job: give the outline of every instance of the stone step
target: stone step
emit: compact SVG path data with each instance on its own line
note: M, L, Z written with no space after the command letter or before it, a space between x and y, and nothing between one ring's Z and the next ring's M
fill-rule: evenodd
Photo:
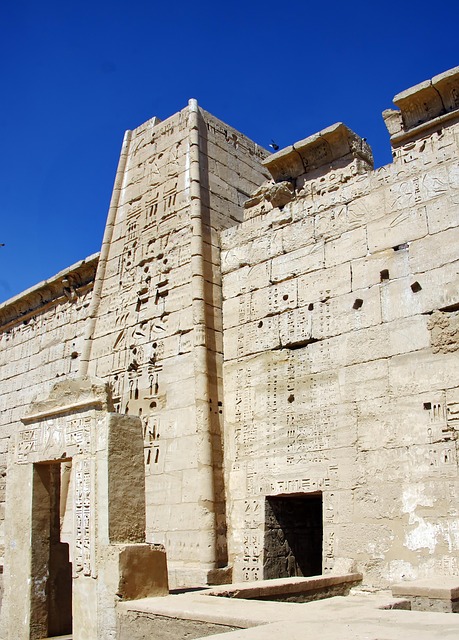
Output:
M412 610L431 611L441 611L459 613L459 577L437 576L431 576L433 577L400 583L392 586L392 595L395 597L404 597L410 601Z

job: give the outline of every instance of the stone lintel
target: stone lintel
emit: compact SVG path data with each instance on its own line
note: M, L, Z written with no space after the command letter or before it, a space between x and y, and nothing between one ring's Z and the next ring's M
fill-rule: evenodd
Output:
M420 83L399 93L394 97L393 102L401 111L387 110L382 114L390 134L392 146L395 146L406 139L408 132L410 138L416 137L426 132L426 127L434 124L439 126L450 119L449 113L459 112L459 67L456 67L425 81Z
M88 377L62 380L54 384L48 397L44 400L36 400L31 404L29 412L20 419L24 424L28 424L70 413L91 409L114 411L109 385L100 379Z
M459 600L459 577L439 576L435 577L403 582L392 586L392 596L426 597L432 599L453 600Z
M331 165L336 161L343 158L351 160L358 157L368 163L371 168L374 164L371 149L364 139L360 137L342 123L337 123L321 131L281 150L265 159L262 164L269 170L275 182L291 180L322 166Z
M29 424L43 420L61 416L73 412L91 409L103 409L104 405L103 401L98 399L89 400L78 402L63 406L28 415L20 419L23 424Z

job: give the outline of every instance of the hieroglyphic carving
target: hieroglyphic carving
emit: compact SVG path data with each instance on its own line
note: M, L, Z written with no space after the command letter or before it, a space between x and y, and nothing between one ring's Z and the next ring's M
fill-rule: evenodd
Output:
M333 569L335 562L335 531L329 529L324 535L324 553L323 572L331 571Z
M263 547L263 539L260 530L260 526L263 522L264 515L261 500L244 500L244 521L242 570L243 580L259 580L261 577L261 559Z
M17 462L21 464L37 461L67 457L89 452L91 432L91 423L94 418L90 415L61 418L52 418L41 421L26 429L19 431L17 437Z
M243 532L243 556L242 575L243 581L257 581L261 579L262 573L261 561L263 545L262 535L259 531L253 530L247 530Z
M328 472L327 476L312 475L301 477L286 477L288 478L266 476L254 469L252 465L247 464L247 495L251 497L262 494L271 495L320 491L330 488L332 467L324 468Z
M149 475L153 473L155 469L155 465L159 464L160 448L160 421L159 417L151 416L143 419L144 454L144 458L146 473Z
M435 561L435 570L439 575L454 576L459 576L459 560L457 556L443 556Z
M91 464L91 460L80 460L75 463L74 492L74 533L75 531L73 565L75 573L81 572L86 576L90 576L92 571L93 559L92 529L93 525L92 521L91 488L92 481Z
M40 433L37 428L31 428L19 432L17 439L17 463L24 463L28 462L28 456L31 454L36 452Z

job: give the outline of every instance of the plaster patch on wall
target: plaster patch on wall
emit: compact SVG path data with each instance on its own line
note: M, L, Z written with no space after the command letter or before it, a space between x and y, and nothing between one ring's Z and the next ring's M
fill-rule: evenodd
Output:
M399 582L403 580L413 580L417 578L417 573L414 569L411 563L401 560L393 560L386 565L386 569L382 571L382 575L388 582L393 583Z
M424 484L410 486L405 489L402 496L402 512L409 515L409 525L417 525L416 528L406 532L405 537L405 546L412 551L428 548L430 553L434 553L441 527L427 522L415 513L417 506L433 506L433 499L425 496L424 492L425 488Z

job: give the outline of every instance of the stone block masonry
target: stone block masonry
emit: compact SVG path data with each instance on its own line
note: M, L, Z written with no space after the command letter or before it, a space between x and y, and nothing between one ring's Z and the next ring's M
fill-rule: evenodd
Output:
M132 505L145 505L145 536L126 536L131 543L162 545L166 551L171 588L321 573L362 573L364 586L381 588L402 580L459 575L457 430L459 422L459 259L459 67L395 96L396 109L384 112L393 150L393 163L375 170L369 144L339 122L272 155L199 107L195 100L162 123L156 117L125 135L101 252L0 306L1 382L0 464L20 464L34 453L37 433L26 425L30 403L48 397L53 382L94 379L109 386L115 414L135 417L142 433L144 483L132 485ZM84 472L66 459L74 455L39 441L62 465L59 543L75 545L78 486L84 502ZM107 501L124 505L130 490L114 477ZM14 558L8 514L0 538L5 543L7 564ZM54 466L49 479L34 480L39 491L56 486ZM6 471L7 494L14 496L14 466ZM34 510L37 503L29 496L24 504ZM24 522L35 522L33 514L24 513ZM126 575L133 575L127 554ZM69 443L77 446L69 425ZM39 437L52 437L51 427Z
M369 145L340 123L268 157L263 163L273 175L246 204L244 223L221 233L222 246L226 478L229 500L230 556L235 580L271 578L272 555L267 507L275 498L290 523L289 509L299 510L299 496L321 496L323 539L315 551L325 572L344 568L362 571L366 584L383 588L395 580L459 573L457 428L455 398L459 385L457 318L459 306L458 217L459 106L452 97L459 92L459 68L396 96L400 111L385 112L394 151L394 163L374 171ZM292 554L298 544L290 526L277 531L276 571L282 563L286 577L295 565ZM314 515L306 501L297 520ZM309 534L301 533L303 548ZM282 186L283 199L276 202Z

